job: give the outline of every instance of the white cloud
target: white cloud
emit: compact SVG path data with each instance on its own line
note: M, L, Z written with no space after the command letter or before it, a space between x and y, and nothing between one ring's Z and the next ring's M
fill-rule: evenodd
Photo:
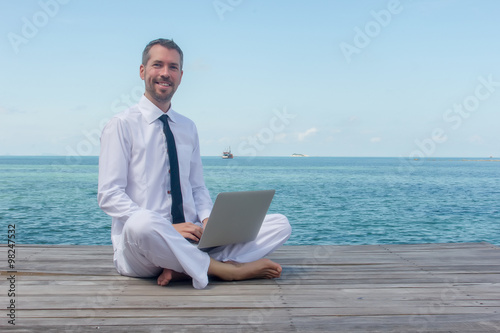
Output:
M25 113L25 111L20 109L16 107L4 107L0 106L0 114L18 114Z
M207 72L211 70L211 65L203 58L196 58L198 59L194 59L194 61L188 64L186 64L187 66L185 67L191 71L203 72Z
M319 131L314 127L309 129L304 132L300 133L298 133L298 140L301 141L302 141L307 137Z
M288 136L284 133L279 133L275 135L274 140L277 142L286 142L286 137Z
M74 107L69 110L69 111L74 112L82 112L86 110L88 110L88 106L86 105L78 105Z
M473 135L468 138L468 141L472 143L476 143L480 144L484 142L483 138L481 136L477 135Z
M378 142L382 141L382 138L378 137L372 137L370 140L370 142L374 143L378 143Z

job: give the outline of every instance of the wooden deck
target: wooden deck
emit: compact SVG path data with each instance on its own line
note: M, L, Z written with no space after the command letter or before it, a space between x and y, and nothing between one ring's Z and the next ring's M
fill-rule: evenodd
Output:
M205 290L196 290L187 282L180 282L164 287L157 286L154 279L138 279L119 276L112 265L112 249L108 246L16 246L15 273L8 273L6 245L0 247L2 259L0 305L3 310L0 319L0 331L12 330L20 332L309 332L500 332L500 248L487 243L467 243L459 244L381 245L345 246L285 246L269 257L283 265L284 271L282 278L274 280L255 280L239 282L212 281ZM8 324L9 303L8 290L11 286L10 275L15 275L15 326Z

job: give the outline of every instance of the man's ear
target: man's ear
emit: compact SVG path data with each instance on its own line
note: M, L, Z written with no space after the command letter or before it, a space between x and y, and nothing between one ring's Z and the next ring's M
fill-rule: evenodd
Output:
M145 77L144 75L145 71L145 67L142 63L140 66L140 76L143 81Z

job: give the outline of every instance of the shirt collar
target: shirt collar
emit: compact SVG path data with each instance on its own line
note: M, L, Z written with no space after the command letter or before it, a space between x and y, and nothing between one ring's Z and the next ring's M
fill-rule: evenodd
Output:
M154 104L144 95L143 95L138 103L139 109L142 114L146 120L148 124L152 123L165 113ZM176 122L177 116L176 112L172 109L172 105L167 112L167 114L172 122Z

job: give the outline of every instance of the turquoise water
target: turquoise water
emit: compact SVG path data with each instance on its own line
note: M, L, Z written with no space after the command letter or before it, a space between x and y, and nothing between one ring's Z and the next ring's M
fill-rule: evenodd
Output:
M475 159L429 159L416 161L392 158L276 157L237 158L225 161L219 157L203 157L205 180L213 198L221 191L276 189L276 194L269 211L282 213L288 216L293 228L292 236L287 244L351 244L473 242L484 241L500 245L500 162ZM110 244L110 218L99 209L96 203L98 167L98 157L0 157L0 230L6 240L8 224L16 223L16 242L26 244Z

